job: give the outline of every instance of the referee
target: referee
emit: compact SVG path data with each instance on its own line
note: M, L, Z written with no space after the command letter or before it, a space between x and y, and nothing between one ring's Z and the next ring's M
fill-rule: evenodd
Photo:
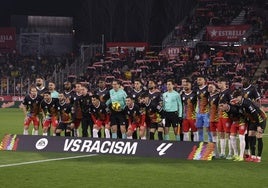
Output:
M167 92L163 93L163 101L164 119L165 117L164 122L165 127L164 130L164 138L165 140L169 140L170 139L169 134L169 129L172 125L176 140L180 141L180 125L182 121L182 104L180 94L176 91L174 89L174 81L170 79L168 80L167 81Z

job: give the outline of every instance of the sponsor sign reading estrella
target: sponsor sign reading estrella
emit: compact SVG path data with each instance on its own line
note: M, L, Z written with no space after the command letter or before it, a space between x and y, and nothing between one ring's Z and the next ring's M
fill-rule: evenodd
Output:
M33 136L19 135L7 134L3 139L0 145L0 150L27 151L31 151L58 152L80 153L101 154L122 155L129 156L154 157L179 158L194 160L211 160L215 149L215 143L195 142L183 142L173 141L139 140L108 139L81 138L71 137Z

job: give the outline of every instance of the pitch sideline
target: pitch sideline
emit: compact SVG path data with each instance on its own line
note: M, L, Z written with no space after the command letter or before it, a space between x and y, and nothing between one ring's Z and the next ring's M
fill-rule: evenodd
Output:
M0 168L7 167L18 166L31 164L40 163L54 161L64 160L73 159L79 158L90 157L98 155L96 154L92 154L88 155L84 155L69 157L55 158L42 160L32 161L26 162L16 163L10 164L0 165Z

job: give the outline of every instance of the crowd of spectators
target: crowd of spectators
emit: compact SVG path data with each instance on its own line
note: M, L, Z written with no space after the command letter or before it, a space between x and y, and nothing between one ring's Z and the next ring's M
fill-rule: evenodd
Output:
M89 63L82 74L67 78L73 83L79 81L89 83L89 89L94 89L99 78L105 78L108 86L114 78L120 79L125 87L132 87L133 80L137 78L141 79L145 86L147 81L150 77L156 80L161 90L165 91L165 81L168 79L174 79L179 86L182 78L187 77L191 77L193 81L199 74L206 75L208 81L215 81L217 77L222 76L229 78L229 83L241 83L241 77L246 76L253 77L259 65L263 59L267 59L266 48L249 46L237 47L204 46L200 45L194 49L186 48L181 49L176 58L171 59L158 53L146 52L140 51L122 55L120 52L104 56L100 54L95 56ZM18 94L25 95L30 84L34 83L36 77L41 76L48 81L53 81L52 73L62 71L66 66L70 66L73 61L72 57L67 56L57 57L24 57L17 54L2 54L0 57L0 66L1 92L5 94ZM267 67L263 73L256 81L259 86L259 90L265 93L268 88L263 81L267 80ZM7 92L6 82L9 77L9 92Z
M211 25L215 26L222 25L226 25L230 24L233 19L237 16L243 8L243 4L241 3L228 3L225 1L203 1L205 2L199 1L198 5L193 14L188 16L183 24L179 24L179 25L175 27L174 34L172 38L173 43L178 44L194 40L194 37L206 26Z
M131 83L138 77L146 85L148 78L154 78L158 83L160 89L165 90L164 82L168 79L174 79L179 86L182 77L191 77L194 81L197 75L202 74L207 76L208 81L214 81L217 77L222 76L229 78L229 83L239 83L230 87L240 87L241 77L246 76L253 77L259 65L263 59L268 59L268 51L263 45L255 47L252 44L263 44L263 29L266 24L266 18L258 15L253 9L246 7L242 3L232 4L220 1L205 1L201 3L200 0L199 6L194 13L187 18L185 24L176 28L176 36L175 40L192 40L195 35L206 25L216 25L229 24L239 13L244 7L245 13L245 23L252 25L253 31L243 46L237 47L232 45L226 46L217 45L213 46L207 45L198 45L194 48L181 47L179 53L173 58L163 55L158 52L138 51L135 50L125 51L119 48L117 52L110 54L98 54L90 60L83 72L66 78L73 82L81 81L89 83L89 89L95 88L99 78L105 78L108 86L114 78L120 79L125 87L132 87ZM74 60L73 56L67 55L60 57L54 57L22 56L16 53L10 53L6 54L0 54L0 67L1 93L15 93L26 94L29 84L34 83L36 76L41 76L46 80L53 80L52 73L63 71L67 65L69 68ZM262 75L256 80L262 93L266 93L267 87L263 82L267 79L267 68ZM7 85L14 86L8 88Z
M131 87L134 79L138 78L142 80L143 83L146 87L148 78L154 78L159 85L159 89L163 91L165 90L165 83L167 79L174 79L179 87L182 77L190 77L193 81L199 74L206 75L209 82L214 82L218 77L223 76L227 77L229 79L230 87L241 87L241 79L245 76L253 78L262 60L266 58L265 48L258 46L253 47L249 46L236 47L232 46L227 47L217 46L212 47L204 46L199 46L194 49L186 48L181 49L176 58L170 59L167 57L160 55L148 56L144 51L144 55L136 56L132 58L126 58L129 56L123 56L124 58L117 58L120 56L99 56L92 60L85 71L83 76L79 77L77 80L89 82L89 89L94 89L99 78L105 78L108 86L114 78L120 79L126 88ZM259 82L258 88L263 94L267 90L266 86ZM264 80L264 75L260 78Z
M34 83L37 76L42 76L46 80L52 80L52 73L55 71L59 71L65 68L65 66L69 65L73 62L73 58L69 55L65 55L60 57L48 56L23 56L15 52L11 53L0 53L0 69L1 91L1 95L10 94L16 94L21 95L26 93L30 84Z

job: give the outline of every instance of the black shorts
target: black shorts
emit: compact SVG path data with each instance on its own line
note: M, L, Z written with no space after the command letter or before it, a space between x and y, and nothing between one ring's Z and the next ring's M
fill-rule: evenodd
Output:
M151 123L150 126L150 128L155 129L156 129L161 126L163 125L160 123Z
M66 123L60 122L57 127L56 129L67 130L67 129L71 130L70 125L72 124L70 123Z
M116 112L112 111L110 117L111 126L116 125L126 125L126 118L124 112Z
M165 127L172 127L170 126L174 127L177 127L179 123L179 121L178 112L165 112Z
M263 134L266 127L266 120L264 121L260 123L254 123L250 122L248 126L248 130L251 131L257 131L257 127L260 126L263 128Z

